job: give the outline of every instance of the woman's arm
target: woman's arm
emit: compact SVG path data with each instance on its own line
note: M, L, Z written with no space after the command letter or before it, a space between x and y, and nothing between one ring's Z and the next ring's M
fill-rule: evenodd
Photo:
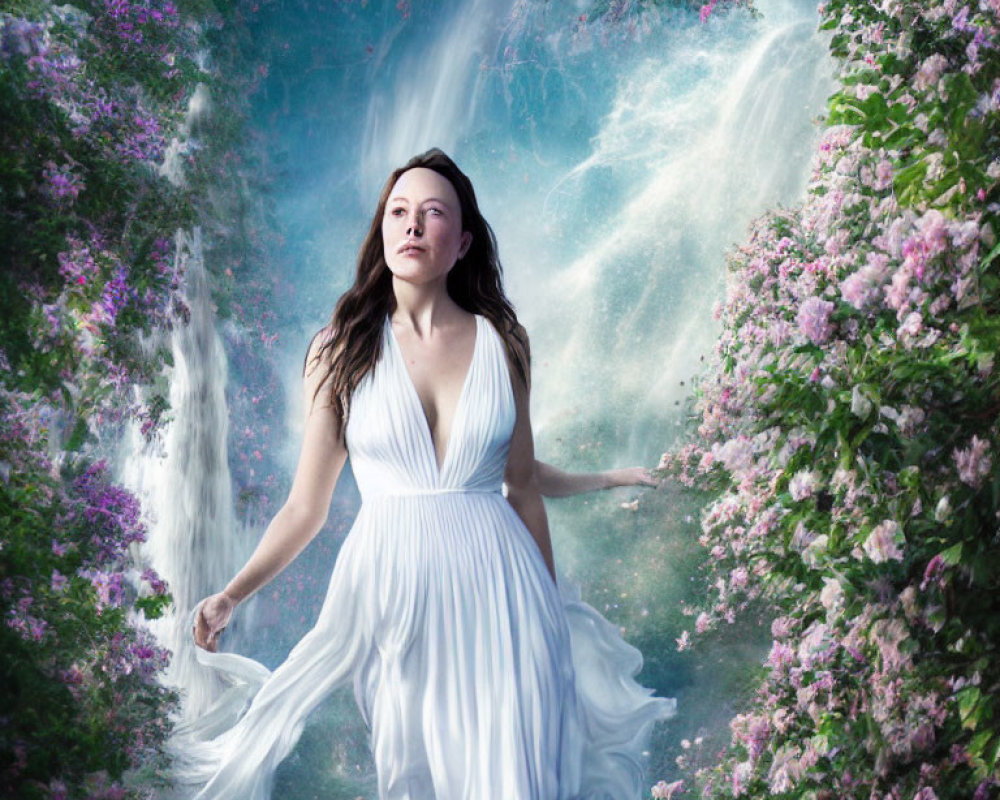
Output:
M516 375L515 371L511 370L515 404L516 418L507 459L504 479L507 486L507 500L518 514L535 540L552 578L556 581L553 553L544 504L539 490L529 412L529 389Z
M318 336L311 343L304 379L305 422L302 447L293 483L285 503L273 518L249 560L223 591L204 600L196 620L195 641L199 646L214 651L217 639L236 606L270 581L295 558L320 530L326 519L334 488L348 456L339 420L330 404L327 389L322 385L326 370L314 358L322 337Z
M632 467L588 473L571 473L561 470L550 464L536 460L535 465L536 480L540 493L547 498L564 497L581 493L617 487L638 485L657 486L658 483L649 469L642 467Z

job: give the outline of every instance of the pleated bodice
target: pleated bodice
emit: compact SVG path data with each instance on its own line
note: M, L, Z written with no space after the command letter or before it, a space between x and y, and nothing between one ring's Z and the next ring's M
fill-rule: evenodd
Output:
M363 501L383 495L396 495L469 491L478 492L500 492L515 416L514 400L503 342L493 327L482 315L476 315L476 337L473 355L457 404L450 437L440 471L429 426L387 316L383 327L382 355L374 369L363 379L353 395L346 437L352 467Z

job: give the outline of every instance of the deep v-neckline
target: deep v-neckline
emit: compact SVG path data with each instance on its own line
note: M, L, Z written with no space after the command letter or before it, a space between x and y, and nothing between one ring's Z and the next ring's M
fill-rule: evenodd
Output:
M481 339L481 326L480 315L474 313L475 333L473 352L452 415L448 438L444 448L444 457L440 460L435 444L430 422L412 377L406 365L406 361L392 327L391 318L387 315L386 320L388 336L394 351L395 358L399 363L403 381L407 386L418 417L422 420L422 430L438 479L443 474L451 456L452 444L457 428L456 423L460 422L466 395L477 360Z

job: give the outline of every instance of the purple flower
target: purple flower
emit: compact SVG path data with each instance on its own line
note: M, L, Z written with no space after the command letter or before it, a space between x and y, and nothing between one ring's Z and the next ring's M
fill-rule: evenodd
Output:
M49 196L58 201L66 201L69 205L74 202L84 187L84 183L79 177L72 173L70 165L57 166L50 160L45 166L43 173L46 183L45 191Z
M68 579L57 570L53 568L51 579L51 587L52 591L58 593L63 591L68 583Z
M132 646L132 653L138 658L142 660L147 660L152 658L156 655L156 651L150 646L143 644L137 644Z
M92 543L96 546L98 559L104 561L120 558L131 543L145 541L146 530L141 518L141 509L137 498L126 490L109 483L106 464L101 460L90 465L87 469L74 483L74 488L79 492L84 503L83 515L93 528Z
M166 593L167 588L166 584L152 568L148 568L141 573L141 578L149 583L155 595L162 595Z
M9 60L15 56L30 58L43 55L48 51L44 42L45 28L42 23L30 22L21 18L15 17L8 20L0 27L0 59Z
M105 9L110 17L114 19L120 19L129 15L130 7L128 0L105 0Z
M834 308L834 304L815 295L809 297L801 306L795 320L803 334L814 344L819 345L826 341L833 332L833 326L829 320Z
M60 275L71 285L83 285L94 279L99 271L91 250L100 250L100 244L93 240L89 246L74 237L68 237L67 241L70 245L70 249L57 254Z
M122 573L110 573L100 570L80 570L80 575L90 580L91 584L97 593L97 606L99 610L107 606L117 607L121 605L123 598Z
M101 299L92 305L89 316L90 322L114 326L119 312L132 302L136 296L136 292L128 284L125 268L120 265L116 269L113 276L105 285L102 291Z
M92 121L97 121L105 118L110 119L114 117L114 103L103 96L94 96L92 99L92 110L91 115Z
M977 787L973 796L973 800L987 800L990 796L990 789L997 784L990 777L982 781Z

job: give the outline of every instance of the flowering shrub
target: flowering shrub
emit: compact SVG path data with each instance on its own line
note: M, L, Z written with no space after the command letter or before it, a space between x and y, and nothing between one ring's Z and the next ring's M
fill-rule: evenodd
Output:
M6 797L119 798L139 796L138 784L156 779L174 697L156 680L169 658L142 627L141 618L157 618L171 599L162 580L135 557L146 531L137 499L113 483L105 454L121 421L135 418L152 438L167 407L163 381L151 391L136 391L158 380L170 356L150 333L186 319L173 243L174 230L195 217L191 194L159 174L184 120L186 102L201 74L194 61L201 28L181 18L172 2L112 0L57 6L43 0L14 1L0 15L0 246L0 518L3 524L0 536L0 662L4 676L0 715L0 790Z
M169 601L165 586L152 569L139 572L128 552L131 545L144 539L145 531L135 498L110 482L105 463L67 463L60 469L45 458L48 414L23 393L0 392L0 456L4 472L0 490L0 510L4 531L0 562L0 666L6 679L0 707L0 786L6 796L55 797L79 790L92 797L124 797L122 773L141 764L155 764L167 729L167 714L175 698L155 680L169 657L144 630L127 624L131 608L156 618Z
M0 173L3 213L0 217L0 259L4 264L0 301L4 338L14 385L25 390L61 391L63 405L80 423L67 429L69 447L76 448L100 425L132 415L146 419L151 433L163 404L157 399L140 406L128 386L135 381L147 381L160 370L165 353L146 354L134 335L184 315L171 240L174 230L193 214L182 192L157 175L169 134L183 122L183 103L199 73L192 58L196 41L190 26L182 26L173 3L112 1L59 7L44 3L14 4L0 15L0 113L5 121L0 138L5 157Z
M702 421L693 442L663 458L663 468L684 482L718 491L701 518L710 601L697 611L696 634L730 621L753 600L773 607L772 644L753 703L732 721L732 744L719 766L703 765L693 777L705 797L764 796L906 800L996 797L1000 786L1000 606L998 423L1000 388L994 360L1000 347L1000 283L997 238L1000 222L1000 3L946 0L917 3L832 0L822 9L835 54L843 60L842 87L833 97L809 195L801 209L766 216L732 257L715 368L698 397Z

